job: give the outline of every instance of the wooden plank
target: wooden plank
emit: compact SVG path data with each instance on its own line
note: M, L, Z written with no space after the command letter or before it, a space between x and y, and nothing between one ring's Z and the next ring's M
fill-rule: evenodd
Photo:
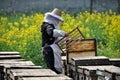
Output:
M115 66L111 66L110 68L105 68L105 71L107 71L111 73L113 73L120 74L120 68Z
M104 56L86 56L82 57L73 57L71 61L71 65L72 64L76 66L79 65L79 66L83 66L88 65L86 66L95 65L108 65L109 63L109 58Z
M5 59L3 63L0 63L0 71L5 73L7 72L5 71L11 67L26 66L34 66L34 64L30 61L18 61L10 60L10 62L8 62L8 59L5 63Z
M24 65L26 66L22 65L19 65L21 66L12 66L8 69L42 69L42 66L29 65Z
M9 68L13 66L15 67L16 66L21 66L19 65L23 66L27 65L25 66L32 65L30 66L35 65L30 61L17 61L19 62L15 61L16 62L13 61L12 63L8 62L4 63L1 63L0 66L2 66L6 69L7 68Z
M71 80L73 79L69 77L64 75L60 76L62 75L59 76L58 74L57 76L51 77L19 77L18 80Z
M89 40L88 39L86 40L86 39L82 39L82 40L75 40L74 45L70 45L69 47L67 47L67 52L71 53L70 52L73 52L73 51L79 51L80 52L80 51L82 52L82 51L95 51L96 47L95 45L97 44L95 43L95 39L90 39ZM73 39L71 42L74 41ZM69 45L69 44L68 45Z
M91 51L87 52L79 52L69 53L69 64L71 61L72 57L76 57L79 56L81 57L84 56L82 57L87 56L95 56L96 52L95 54L95 51Z
M53 76L57 76L57 74L51 70L49 69L10 69L9 71L8 69L8 74L10 74L10 78L13 80L18 80L18 77L22 76L23 77L44 77Z
M0 60L7 59L21 59L21 56L19 55L0 55Z
M13 60L11 61L13 62L9 61L0 62L0 64L29 64L27 63L33 64L33 62L31 61L17 61Z
M15 51L11 52L7 51L8 52L3 51L5 52L0 52L0 55L19 55L20 53Z
M110 64L113 65L120 67L120 58L113 58L109 59Z

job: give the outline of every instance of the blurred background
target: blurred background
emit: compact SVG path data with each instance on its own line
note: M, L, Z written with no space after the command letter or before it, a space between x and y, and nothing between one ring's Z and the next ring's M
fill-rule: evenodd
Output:
M46 64L44 62L43 57L41 51L41 33L40 31L42 22L43 22L45 13L51 11L55 8L59 8L63 11L63 15L62 16L64 20L64 21L61 25L60 29L64 30L67 32L69 32L76 27L80 27L79 28L87 40L87 38L93 38L97 40L97 55L102 55L106 56L110 58L120 58L120 14L120 0L0 0L0 51L16 51L20 52L21 56L26 59L33 61L36 65L40 65L46 68Z

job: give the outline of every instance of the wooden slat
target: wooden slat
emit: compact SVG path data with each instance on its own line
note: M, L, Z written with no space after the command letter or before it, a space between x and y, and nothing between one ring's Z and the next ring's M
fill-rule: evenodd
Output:
M13 62L9 61L0 62L0 64L25 64L29 63L34 64L30 61L16 61L12 60L12 61Z
M21 59L21 56L19 55L0 55L0 60L4 59L8 60L6 59Z
M37 66L31 65L27 65L23 66L25 65L22 65L18 66L12 66L8 69L42 69L42 66Z
M30 61L23 61L15 62L13 61L12 63L8 62L4 63L1 63L0 66L4 66L4 68L8 68L14 66L21 66L19 65L23 66L27 65L25 66L30 65L32 65L30 66L35 65Z
M70 78L67 76L64 75L60 76L58 75L54 77L19 77L18 80L72 80L72 78Z
M113 58L109 59L110 64L113 65L120 67L120 58Z
M0 52L0 55L19 55L21 53L17 52L14 51L12 52L7 51L8 52Z
M120 75L120 68L115 66L111 66L110 68L105 68L105 71L110 73L115 74L113 73Z
M86 66L99 65L108 65L109 63L109 58L104 56L86 56L82 57L72 57L71 64L78 66L76 65L80 66L78 65L84 66L88 65Z

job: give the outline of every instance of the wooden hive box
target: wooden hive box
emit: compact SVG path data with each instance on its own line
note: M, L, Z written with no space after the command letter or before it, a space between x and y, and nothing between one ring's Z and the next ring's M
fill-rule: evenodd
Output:
M35 65L30 61L25 60L21 59L13 59L15 60L9 59L11 60L0 60L0 72L1 78L0 79L1 79L5 80L3 79L7 77L7 69L11 68L10 67L23 66L29 66L27 65L31 66Z
M20 76L21 77L52 77L57 76L57 74L51 70L49 69L9 69L8 72L10 74L9 78L11 79L9 80L18 80Z
M70 75L69 74L70 70L69 68L69 64L71 64L71 61L72 57L76 57L89 56L97 56L97 50L96 43L96 39L70 39L66 41L66 55L67 53L66 58L67 56L66 60L67 58L66 63L67 67L65 69L66 74Z
M65 45L68 47L66 47L67 57L67 62L70 63L71 62L71 58L73 57L84 56L96 56L97 54L96 41L96 39L85 39L79 40L80 39L76 40L72 41L74 40L71 41L75 43L71 45L70 43Z
M110 80L120 80L120 68L112 65L105 67L102 69L103 68L99 68L96 70L96 74L98 75L98 80L107 80L105 79Z
M109 63L109 58L104 56L85 56L83 57L74 57L71 59L71 63L69 65L69 71L71 78L73 76L74 77L78 77L77 66L93 66L97 65L95 66L100 65L108 65Z
M4 78L5 73L4 72L4 66L1 64L5 61L2 60L8 60L8 62L11 60L16 59L14 60L19 59L21 59L21 57L19 53L20 52L12 52L6 51L8 52L3 51L5 52L0 52L0 80L3 80Z

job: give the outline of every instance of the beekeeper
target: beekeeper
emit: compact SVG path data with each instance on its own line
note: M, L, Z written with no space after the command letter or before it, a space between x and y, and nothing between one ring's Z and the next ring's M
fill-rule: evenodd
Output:
M59 30L60 23L64 21L63 20L61 16L62 13L61 10L60 10L56 8L51 12L49 12L45 13L44 21L41 26L42 40L42 48L43 56L48 68L49 68L59 74L60 73L62 72L62 66L61 55L62 51L60 49L57 44L54 43L58 40L58 38L66 36L67 34L65 31L61 30Z

